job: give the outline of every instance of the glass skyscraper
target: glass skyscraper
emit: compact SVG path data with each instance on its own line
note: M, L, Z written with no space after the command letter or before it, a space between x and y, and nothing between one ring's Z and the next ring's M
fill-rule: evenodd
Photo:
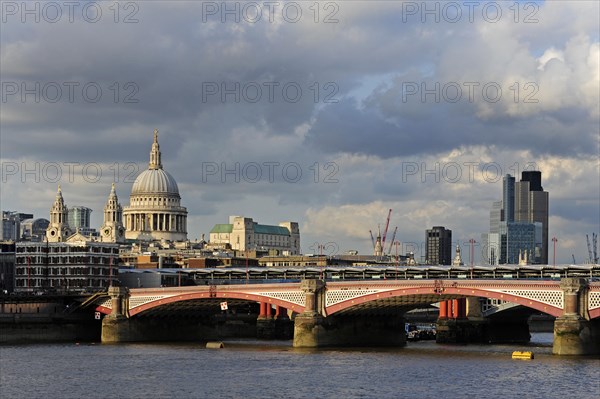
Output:
M518 264L520 260L518 255L527 253L527 263L547 264L548 258L548 192L544 191L541 185L541 171L527 171L522 173L522 180L516 184L514 176L506 175L503 179L503 186L502 201L494 202L490 211L490 232L482 234L482 261L491 264Z
M444 228L443 226L435 226L431 229L426 230L426 252L425 256L427 264L434 265L450 265L452 260L452 231Z
M67 218L69 227L74 231L78 229L82 230L86 230L90 228L90 218L92 209L86 207L80 206L75 206L68 209L68 214Z

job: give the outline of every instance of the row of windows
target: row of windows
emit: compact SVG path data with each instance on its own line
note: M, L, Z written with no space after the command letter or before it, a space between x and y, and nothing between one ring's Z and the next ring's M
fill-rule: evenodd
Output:
M290 238L289 236L276 235L264 234L254 234L254 236L250 235L248 235L248 240L251 241L253 237L255 241L260 242L270 241L273 242L289 242ZM222 238L228 239L229 237L230 239L229 234L218 234L218 238L224 239Z
M177 203L178 200L175 198L169 198L156 197L152 198L133 198L131 201L131 205L164 205L173 204Z
M102 246L104 247L92 246L72 246L68 245L60 246L51 246L41 245L39 246L17 246L16 251L18 253L29 253L33 254L38 253L92 253L118 254L119 252L118 247L110 247Z
M93 264L99 264L108 265L112 262L110 257L96 257L98 256L90 257L84 256L76 257L50 256L48 257L44 256L35 256L31 257L19 257L15 260L17 265L32 265L41 264L45 265L80 264L84 265ZM113 264L117 264L119 260L112 260Z
M32 276L39 275L46 276L63 275L67 276L76 275L103 275L108 276L110 272L110 268L75 267L52 267L48 268L40 267L19 267L15 269L16 276L27 275ZM113 271L114 276L116 273L116 267Z
M86 278L68 279L60 278L62 279L52 279L48 280L44 279L34 278L29 279L25 278L19 278L15 280L15 286L21 288L38 288L53 287L57 288L61 287L64 288L104 287L108 286L108 280L104 279L90 279Z
M306 262L267 262L266 265L268 267L278 267L282 266L293 267L306 267L315 266L319 266L321 265L317 262L313 262L310 261Z

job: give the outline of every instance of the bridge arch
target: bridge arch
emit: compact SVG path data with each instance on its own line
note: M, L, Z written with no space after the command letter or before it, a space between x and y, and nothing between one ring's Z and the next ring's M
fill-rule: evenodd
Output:
M481 297L501 300L524 306L557 317L562 315L563 311L562 307L554 306L544 302L518 295L495 291L491 291L478 288L444 287L443 292L436 294L422 288L410 288L395 289L371 293L344 300L325 307L325 315L333 315L344 310L374 301L378 301L395 298L413 296L417 299L422 298L424 302L434 303L443 300L471 297Z
M171 303L200 299L213 300L222 300L233 299L242 300L250 302L261 302L280 306L296 312L300 312L303 311L304 307L294 303L280 299L256 294L252 294L240 292L220 292L213 296L204 292L190 293L182 294L152 301L143 304L129 309L129 316L131 317L157 307Z
M178 293L171 295L160 295L159 293L149 296L144 296L132 290L132 295L129 300L128 312L129 318L138 315L155 308L169 304L180 302L195 300L218 301L225 301L229 299L234 299L250 302L260 302L280 306L298 313L302 312L304 308L303 300L294 302L281 298L276 298L272 296L259 294L234 291L221 291L213 293L205 291ZM109 300L96 308L100 313L109 314L112 312Z

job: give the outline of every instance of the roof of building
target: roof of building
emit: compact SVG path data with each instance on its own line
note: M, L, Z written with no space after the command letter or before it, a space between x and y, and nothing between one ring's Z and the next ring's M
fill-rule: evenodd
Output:
M131 195L150 194L169 194L179 196L179 192L177 184L174 178L169 173L162 169L148 169L139 174L132 187Z
M217 224L211 229L210 233L231 233L233 228L233 225L231 224Z
M265 225L259 224L255 222L253 228L255 234L283 235L288 236L291 234L288 229L284 227L280 226ZM231 233L233 230L233 224L217 224L211 229L210 233Z
M254 232L260 234L283 235L289 236L290 234L289 230L286 228L281 226L263 225L256 223L254 223Z
M34 219L26 219L21 222L21 225L32 224L37 224L41 223L46 224L46 225L50 223L49 220L48 220L44 218L36 218Z

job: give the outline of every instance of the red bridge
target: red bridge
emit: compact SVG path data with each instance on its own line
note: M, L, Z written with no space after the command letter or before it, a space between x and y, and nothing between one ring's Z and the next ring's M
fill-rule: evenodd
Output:
M181 287L128 289L121 287L110 287L109 298L98 304L97 310L109 316L104 319L107 324L134 320L144 316L163 315L183 309L212 309L219 313L219 303L226 302L233 307L248 304L260 304L259 321L273 319L273 309L277 318L291 316L294 321L294 346L358 345L383 344L404 345L404 334L390 334L403 326L402 315L407 311L436 303L440 304L440 317L438 321L438 332L467 325L481 322L481 309L477 298L490 298L512 303L556 317L554 351L558 354L580 354L599 353L600 331L600 282L589 278L564 278L560 280L507 280L481 279L383 280L325 281L314 279L300 281L257 284L229 284ZM371 330L364 334L347 334L365 327ZM111 342L111 334L103 332L103 340ZM117 335L116 341L130 339ZM373 338L364 340L369 336L378 338L374 343Z

